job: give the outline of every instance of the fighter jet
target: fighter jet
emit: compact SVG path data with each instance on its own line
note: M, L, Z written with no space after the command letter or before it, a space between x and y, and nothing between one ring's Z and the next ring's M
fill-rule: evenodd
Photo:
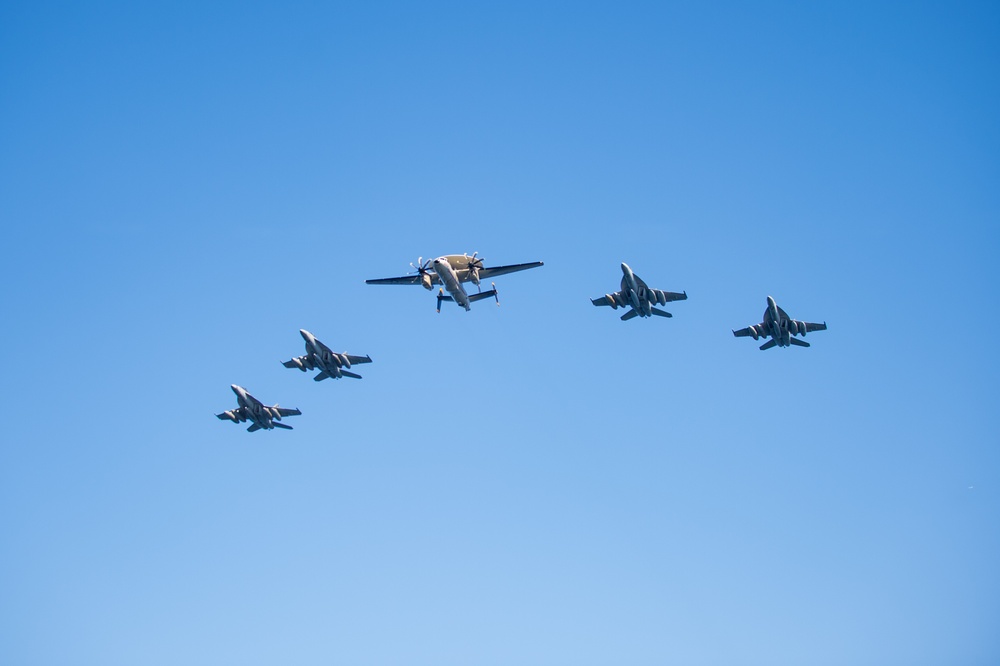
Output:
M668 318L673 316L670 313L651 306L655 304L663 305L669 302L687 299L686 291L682 293L668 292L649 288L644 281L633 273L631 269L626 263L622 263L621 268L623 275L621 282L621 290L613 294L609 294L597 299L591 299L594 306L609 306L615 309L619 307L631 307L630 311L620 317L623 322L638 316L647 317L654 315Z
M800 335L804 336L809 332L818 331L828 329L826 323L819 324L793 320L778 306L772 296L767 296L767 308L764 312L762 323L742 329L733 331L734 336L739 337L751 336L755 341L762 337L771 339L761 346L760 350L766 350L776 346L785 347L793 345L803 347L810 347L809 343L791 336Z
M358 356L350 355L345 352L341 354L334 352L324 344L316 339L310 332L300 328L300 334L305 341L306 354L282 363L287 368L297 368L304 372L317 368L321 370L313 379L318 382L329 377L340 378L345 376L353 378L362 379L359 375L344 369L356 364L373 362L370 356Z
M279 422L282 417L300 415L301 411L297 409L281 408L277 405L268 407L251 395L243 388L235 384L230 386L238 399L238 408L215 415L222 420L230 420L237 424L249 420L253 423L247 430L251 433L262 428L267 429L281 428L291 430L292 427Z
M409 264L415 269L416 273L401 277L366 280L366 284L420 285L431 291L434 285L442 284L437 297L437 311L440 312L441 303L445 301L454 302L469 312L471 303L493 296L499 305L498 296L494 282L489 291L469 295L461 284L469 281L479 287L481 280L505 274L542 266L543 261L495 267L485 267L481 258L477 258L477 251L471 257L467 254L457 255L446 255L424 262L421 256L416 264ZM450 295L443 295L446 289Z

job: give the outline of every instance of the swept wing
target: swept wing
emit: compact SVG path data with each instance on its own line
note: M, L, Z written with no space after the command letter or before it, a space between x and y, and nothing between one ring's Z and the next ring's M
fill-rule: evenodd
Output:
M754 333L751 331L751 327L747 327L733 332L734 336L739 337L747 337L754 336ZM759 331L766 330L767 328L763 322L753 327Z

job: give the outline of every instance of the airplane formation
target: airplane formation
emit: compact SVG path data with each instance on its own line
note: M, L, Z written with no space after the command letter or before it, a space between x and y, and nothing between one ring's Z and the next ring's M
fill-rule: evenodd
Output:
M486 268L478 253L457 255L445 255L424 261L422 257L410 265L416 271L405 276L365 280L368 285L419 285L432 292L435 285L439 285L436 303L439 314L442 302L453 302L467 311L471 311L471 304L491 297L500 305L495 283L485 292L481 287L482 280L542 266L541 261ZM592 305L628 309L619 319L626 321L638 317L673 317L671 313L656 307L687 299L686 291L672 292L650 288L624 261L620 266L622 274L619 291L591 300ZM758 348L762 351L773 348L794 346L809 347L809 343L796 337L827 329L827 325L794 320L768 295L762 322L733 332L735 337L751 337L756 341L763 338L767 341ZM372 362L371 357L335 352L308 331L301 328L299 332L305 343L305 354L282 362L285 367L302 371L320 370L313 378L317 382L329 378L339 379L345 377L361 379L360 375L350 370L353 366ZM237 408L216 415L218 419L241 423L250 421L249 432L279 428L291 430L291 426L281 423L282 417L302 415L300 410L266 405L240 386L233 384L231 388L237 397ZM470 282L477 287L476 293L469 293L463 285Z

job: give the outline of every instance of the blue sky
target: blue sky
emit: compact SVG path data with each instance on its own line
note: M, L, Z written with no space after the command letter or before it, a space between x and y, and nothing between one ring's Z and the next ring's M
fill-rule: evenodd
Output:
M144 5L8 3L0 8L0 209L3 228L2 402L6 417L0 452L0 662L15 664L664 664L994 664L1000 659L1000 489L995 342L1000 156L1000 11L990 3L719 4L421 3ZM364 279L402 274L417 257L477 251L491 264L544 260L545 268L497 279L502 304L434 312L434 296L420 289L365 286ZM670 319L622 321L587 301L617 288L623 260L653 287L689 293ZM759 321L769 294L795 318L830 323L809 348L760 351L729 331ZM300 327L337 349L374 357L362 380L316 383L279 365L301 351ZM232 382L267 402L302 408L293 432L249 433L212 415L233 406Z

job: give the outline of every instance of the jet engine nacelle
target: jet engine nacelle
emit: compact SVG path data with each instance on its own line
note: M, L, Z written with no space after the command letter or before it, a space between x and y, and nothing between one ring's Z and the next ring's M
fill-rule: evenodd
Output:
M424 272L421 276L421 284L424 288L428 290L432 290L432 279L430 275Z

